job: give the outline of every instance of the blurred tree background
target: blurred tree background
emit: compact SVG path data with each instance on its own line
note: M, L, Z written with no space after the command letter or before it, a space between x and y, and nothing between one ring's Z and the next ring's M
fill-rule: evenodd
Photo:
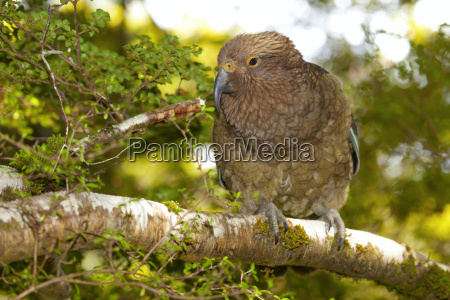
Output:
M450 26L440 24L450 23L448 1L428 0L417 1L411 0L364 0L278 1L274 4L258 1L233 1L219 5L212 1L159 2L151 1L81 1L77 4L79 23L85 23L97 7L109 12L111 21L92 37L86 37L102 55L126 54L125 44L137 44L137 35L148 34L153 42L159 43L169 34L178 36L181 46L199 45L204 52L192 61L206 65L212 70L200 69L208 78L194 72L191 79L182 81L178 78L154 87L161 96L159 101L133 101L126 113L129 117L162 105L204 96L212 106L211 88L215 72L217 54L222 45L236 34L249 31L277 30L291 37L307 60L318 64L343 79L345 91L352 101L360 133L361 167L359 174L352 181L349 199L340 213L348 228L366 231L405 243L426 256L445 264L450 263ZM99 192L160 201L174 200L181 204L186 195L178 190L183 189L195 196L202 193L204 183L195 163L183 162L148 162L142 154L135 163L127 161L113 165L101 174L102 187L92 189ZM16 138L24 137L24 143L34 145L55 134L64 135L65 126L56 95L49 84L52 96L38 99L32 95L40 95L41 85L28 85L21 90L11 89L8 84L6 52L0 52L0 89L0 131ZM300 277L289 271L285 280L274 280L277 293L292 291L297 299L396 299L397 295L372 282L350 280L325 271L318 271L308 276ZM180 143L184 136L172 123L163 123L149 128L142 138L155 143ZM211 143L212 120L207 117L192 120L190 130L200 143ZM12 157L17 148L1 139L3 157ZM203 210L225 210L220 203L203 201L200 205ZM59 10L59 18L71 20L74 7L67 5ZM99 252L82 253L82 268L91 268L89 261ZM22 10L32 10L41 5L40 1L26 1ZM105 157L115 156L122 149L112 149ZM215 173L214 164L205 164L204 169ZM91 174L103 167L92 166ZM10 163L0 157L1 164ZM11 110L13 98L16 102Z

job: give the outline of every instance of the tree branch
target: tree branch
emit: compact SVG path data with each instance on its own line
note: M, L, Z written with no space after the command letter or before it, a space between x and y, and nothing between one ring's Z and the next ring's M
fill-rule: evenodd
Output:
M197 99L185 101L163 107L144 113L140 114L122 122L100 130L94 134L82 139L78 143L71 147L71 151L76 152L80 152L80 150L86 152L93 147L99 144L109 143L129 133L145 130L148 125L159 122L172 120L173 117L180 118L192 113L197 113L202 111L201 107L206 105L204 99L197 98Z
M0 165L0 201L11 200L15 199L18 195L12 194L12 191L27 191L27 186L25 182L18 172L13 168L6 166Z
M102 244L93 241L100 236L105 236L105 232L122 232L126 240L134 247L141 245L143 251L148 251L163 240L169 240L173 245L187 237L186 233L196 241L188 244L185 251L177 253L177 257L186 261L197 262L202 261L204 257L221 258L227 256L232 260L271 266L305 266L323 269L350 277L370 279L394 289L409 296L422 299L427 298L446 299L450 293L450 267L427 259L407 246L388 239L365 232L348 229L345 245L338 252L333 229L327 234L325 223L320 221L289 219L290 225L287 234L283 234L279 243L275 246L273 236L265 230L265 217L226 213L191 212L183 211L176 213L172 212L163 204L143 199L135 199L87 192L71 194L65 199L65 192L46 194L19 201L4 203L0 206L0 263L8 263L33 257L35 239L33 231L38 235L37 255L44 255L50 252L55 244L59 251L103 248ZM85 237L73 243L74 232L82 232ZM188 223L188 232L183 226ZM177 239L169 238L176 235Z

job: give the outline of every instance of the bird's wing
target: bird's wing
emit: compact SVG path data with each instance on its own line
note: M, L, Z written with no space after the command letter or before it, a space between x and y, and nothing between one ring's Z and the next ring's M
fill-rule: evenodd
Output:
M224 178L222 177L221 170L220 166L217 165L217 169L220 185L221 185L223 189L228 190L228 188L226 186Z
M359 146L358 137L358 133L356 124L354 119L353 114L351 115L352 119L352 123L350 129L350 133L349 140L352 158L353 164L353 175L355 175L358 173L360 165Z
M312 63L306 62L308 68L308 72L306 72L308 82L313 86L311 87L315 87L318 81L319 80L325 76L330 74L329 73L329 72L317 65Z
M349 141L352 158L353 164L353 175L356 175L358 173L360 165L359 149L358 134L357 127L355 122L353 114L351 115L352 121L349 136ZM329 73L321 67L312 63L307 63L310 72L309 73L311 77L307 79L309 79L310 83L314 86L319 79L325 76L329 75Z

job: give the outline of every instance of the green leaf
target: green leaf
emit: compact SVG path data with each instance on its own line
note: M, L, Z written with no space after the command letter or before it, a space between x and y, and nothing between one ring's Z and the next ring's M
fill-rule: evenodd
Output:
M41 71L40 73L40 77L43 81L44 80L48 78L48 73L45 71Z
M39 222L43 222L45 219L46 218L46 214L44 214L39 218Z
M65 19L64 21L63 19L63 26L62 28L66 31L68 31L66 32L70 31L70 23L69 21Z

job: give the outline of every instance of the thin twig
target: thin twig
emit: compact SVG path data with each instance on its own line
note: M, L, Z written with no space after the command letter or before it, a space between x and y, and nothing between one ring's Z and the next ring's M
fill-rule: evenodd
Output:
M134 143L128 146L119 153L116 155L105 160L99 162L93 163L89 163L86 161L84 162L88 165L94 165L101 164L106 162L120 157L120 155L131 147L135 145L135 144L139 144L139 142L134 142Z
M45 58L46 55L57 54L63 54L63 51L51 50L49 51L42 51L42 53L40 56L44 62L47 67L49 73L52 80L53 86L58 97L60 101L61 108L65 119L66 124L66 128L64 144L62 147L60 154L55 165L54 170L55 170L59 160L62 153L62 150L67 147L67 141L69 130L69 122L64 108L63 101L62 97L56 85L55 77L53 72L49 64Z

